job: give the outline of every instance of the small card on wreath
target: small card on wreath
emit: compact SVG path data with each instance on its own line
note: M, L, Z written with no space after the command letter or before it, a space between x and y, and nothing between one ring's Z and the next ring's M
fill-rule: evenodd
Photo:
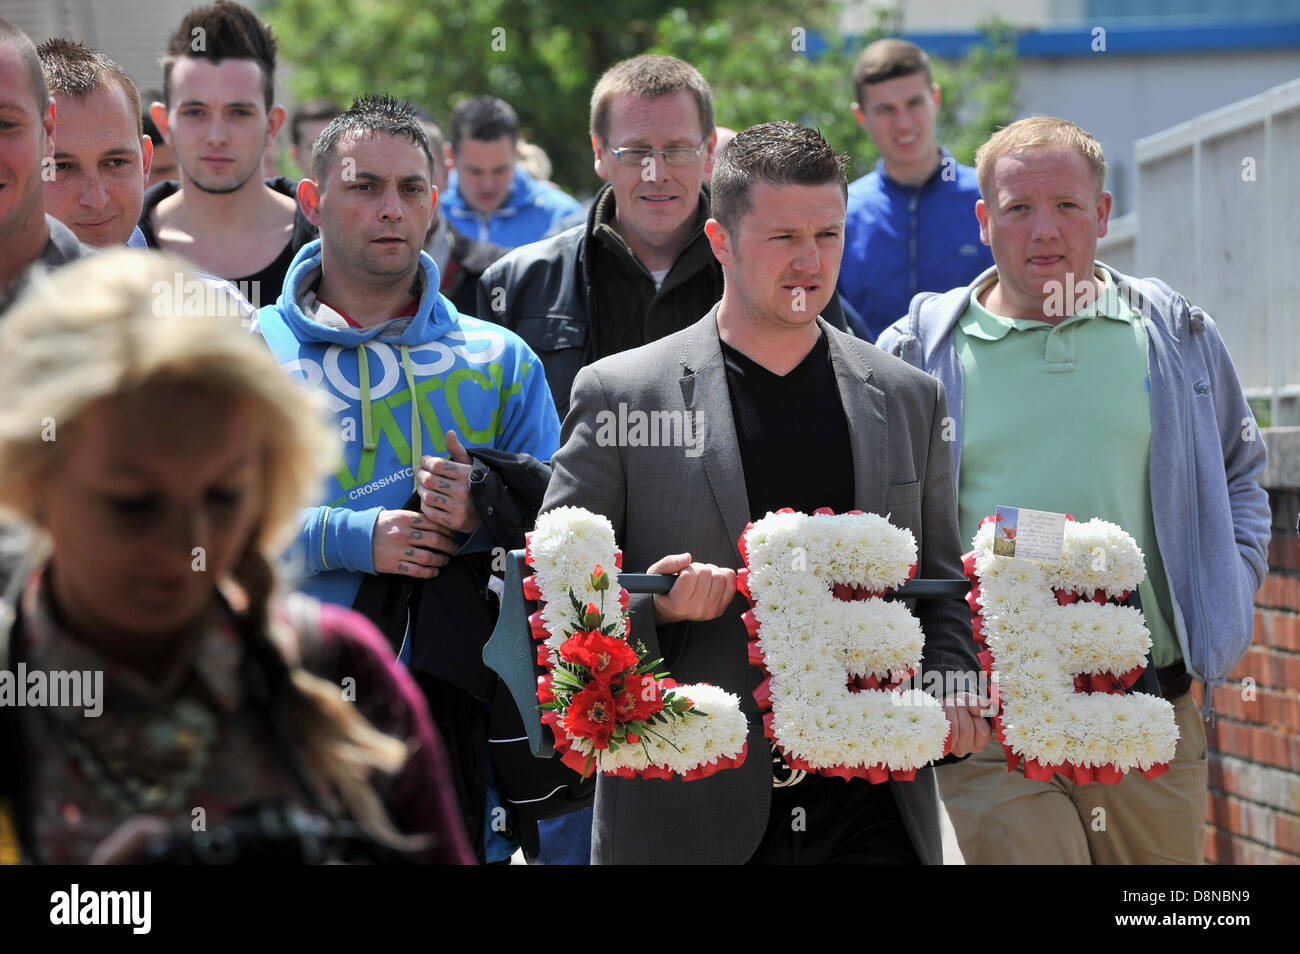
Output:
M1064 539L1065 514L999 505L996 509L996 529L993 548L994 555L1034 560L1059 565L1062 559Z

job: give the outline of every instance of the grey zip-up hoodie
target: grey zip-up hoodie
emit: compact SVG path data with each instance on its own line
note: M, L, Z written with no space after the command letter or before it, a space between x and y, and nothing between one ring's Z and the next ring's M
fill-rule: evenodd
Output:
M1258 485L1267 454L1224 344L1211 317L1159 280L1128 277L1098 262L1109 273L1130 306L1141 315L1147 336L1151 410L1150 491L1156 534L1172 597L1175 629L1188 671L1212 689L1221 685L1249 647L1253 634L1253 598L1267 571L1267 549L1271 522L1267 492ZM953 331L975 288L992 278L997 269L988 269L968 287L914 296L908 313L883 332L877 346L938 378L945 386L955 434L954 469L959 476L962 441L963 371L953 343ZM1212 715L1213 707L1207 691L1205 712ZM1058 421L1047 426L1070 427L1071 421Z

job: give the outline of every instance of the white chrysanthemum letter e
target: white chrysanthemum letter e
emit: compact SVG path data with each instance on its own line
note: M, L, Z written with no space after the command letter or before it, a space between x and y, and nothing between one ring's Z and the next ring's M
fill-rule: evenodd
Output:
M1114 782L1132 768L1151 778L1167 769L1179 737L1171 703L1146 693L1125 694L1142 674L1151 642L1142 614L1137 608L1109 604L1110 599L1122 600L1145 578L1143 555L1131 536L1118 526L1096 519L1083 523L1066 519L1062 561L1057 565L993 554L994 519L981 523L967 561L974 583L970 601L976 612L975 637L986 646L979 656L986 669L994 671L1002 708L994 723L1011 770L1023 759L1026 777L1047 781L1058 771L1079 783Z
M750 661L768 673L755 695L765 714L766 729L792 767L843 777L866 777L874 782L912 777L916 769L944 756L950 728L937 701L925 693L897 688L920 670L924 638L919 623L902 603L884 601L881 596L914 575L918 550L913 535L877 515L858 512L838 515L823 509L811 515L782 510L748 526L739 544L747 563L740 586L753 605L744 617L752 638Z

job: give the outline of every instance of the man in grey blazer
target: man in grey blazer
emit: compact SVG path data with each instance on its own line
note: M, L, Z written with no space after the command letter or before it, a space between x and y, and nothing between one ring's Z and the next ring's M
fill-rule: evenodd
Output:
M713 215L705 229L726 277L722 301L695 325L655 343L596 362L578 373L543 511L567 504L602 513L612 521L628 569L677 574L677 582L667 596L633 597L633 637L664 660L678 682L709 682L739 695L751 727L744 766L692 782L599 778L591 860L598 863L942 862L934 769L919 770L914 781L872 785L864 779L845 781L792 771L768 744L753 696L760 672L749 664L734 569L742 565L737 542L747 523L785 505L807 512L824 505L886 514L917 536L921 578L959 578L962 574L944 390L936 380L829 326L818 314L834 292L843 245L846 187L844 163L816 132L785 121L744 130L719 154L712 177ZM978 668L966 604L960 598L922 602L917 610L925 635L924 669L973 677ZM982 748L990 733L974 691L942 700L953 729L954 757Z

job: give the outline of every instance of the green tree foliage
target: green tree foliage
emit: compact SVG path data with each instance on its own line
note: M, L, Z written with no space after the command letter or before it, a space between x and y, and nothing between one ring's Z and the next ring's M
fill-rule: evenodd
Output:
M868 137L857 126L850 111L852 62L864 43L895 30L897 23L886 14L869 33L844 41L835 31L841 0L808 0L797 9L773 0L699 0L688 8L654 0L621 0L608 16L590 0L275 0L267 0L264 13L275 28L284 59L294 65L293 93L298 99L326 95L346 105L360 92L386 92L420 103L444 124L453 106L464 97L488 92L506 99L518 110L526 138L542 146L553 160L555 181L578 194L591 194L599 184L592 171L587 121L590 92L600 73L619 60L647 51L681 56L699 68L714 89L718 123L739 129L766 120L786 118L817 126L835 147L855 157L854 176L868 172L876 159ZM1014 117L1015 39L1005 26L987 30L990 42L956 65L935 61L935 77L944 90L939 139L964 163L993 129Z

